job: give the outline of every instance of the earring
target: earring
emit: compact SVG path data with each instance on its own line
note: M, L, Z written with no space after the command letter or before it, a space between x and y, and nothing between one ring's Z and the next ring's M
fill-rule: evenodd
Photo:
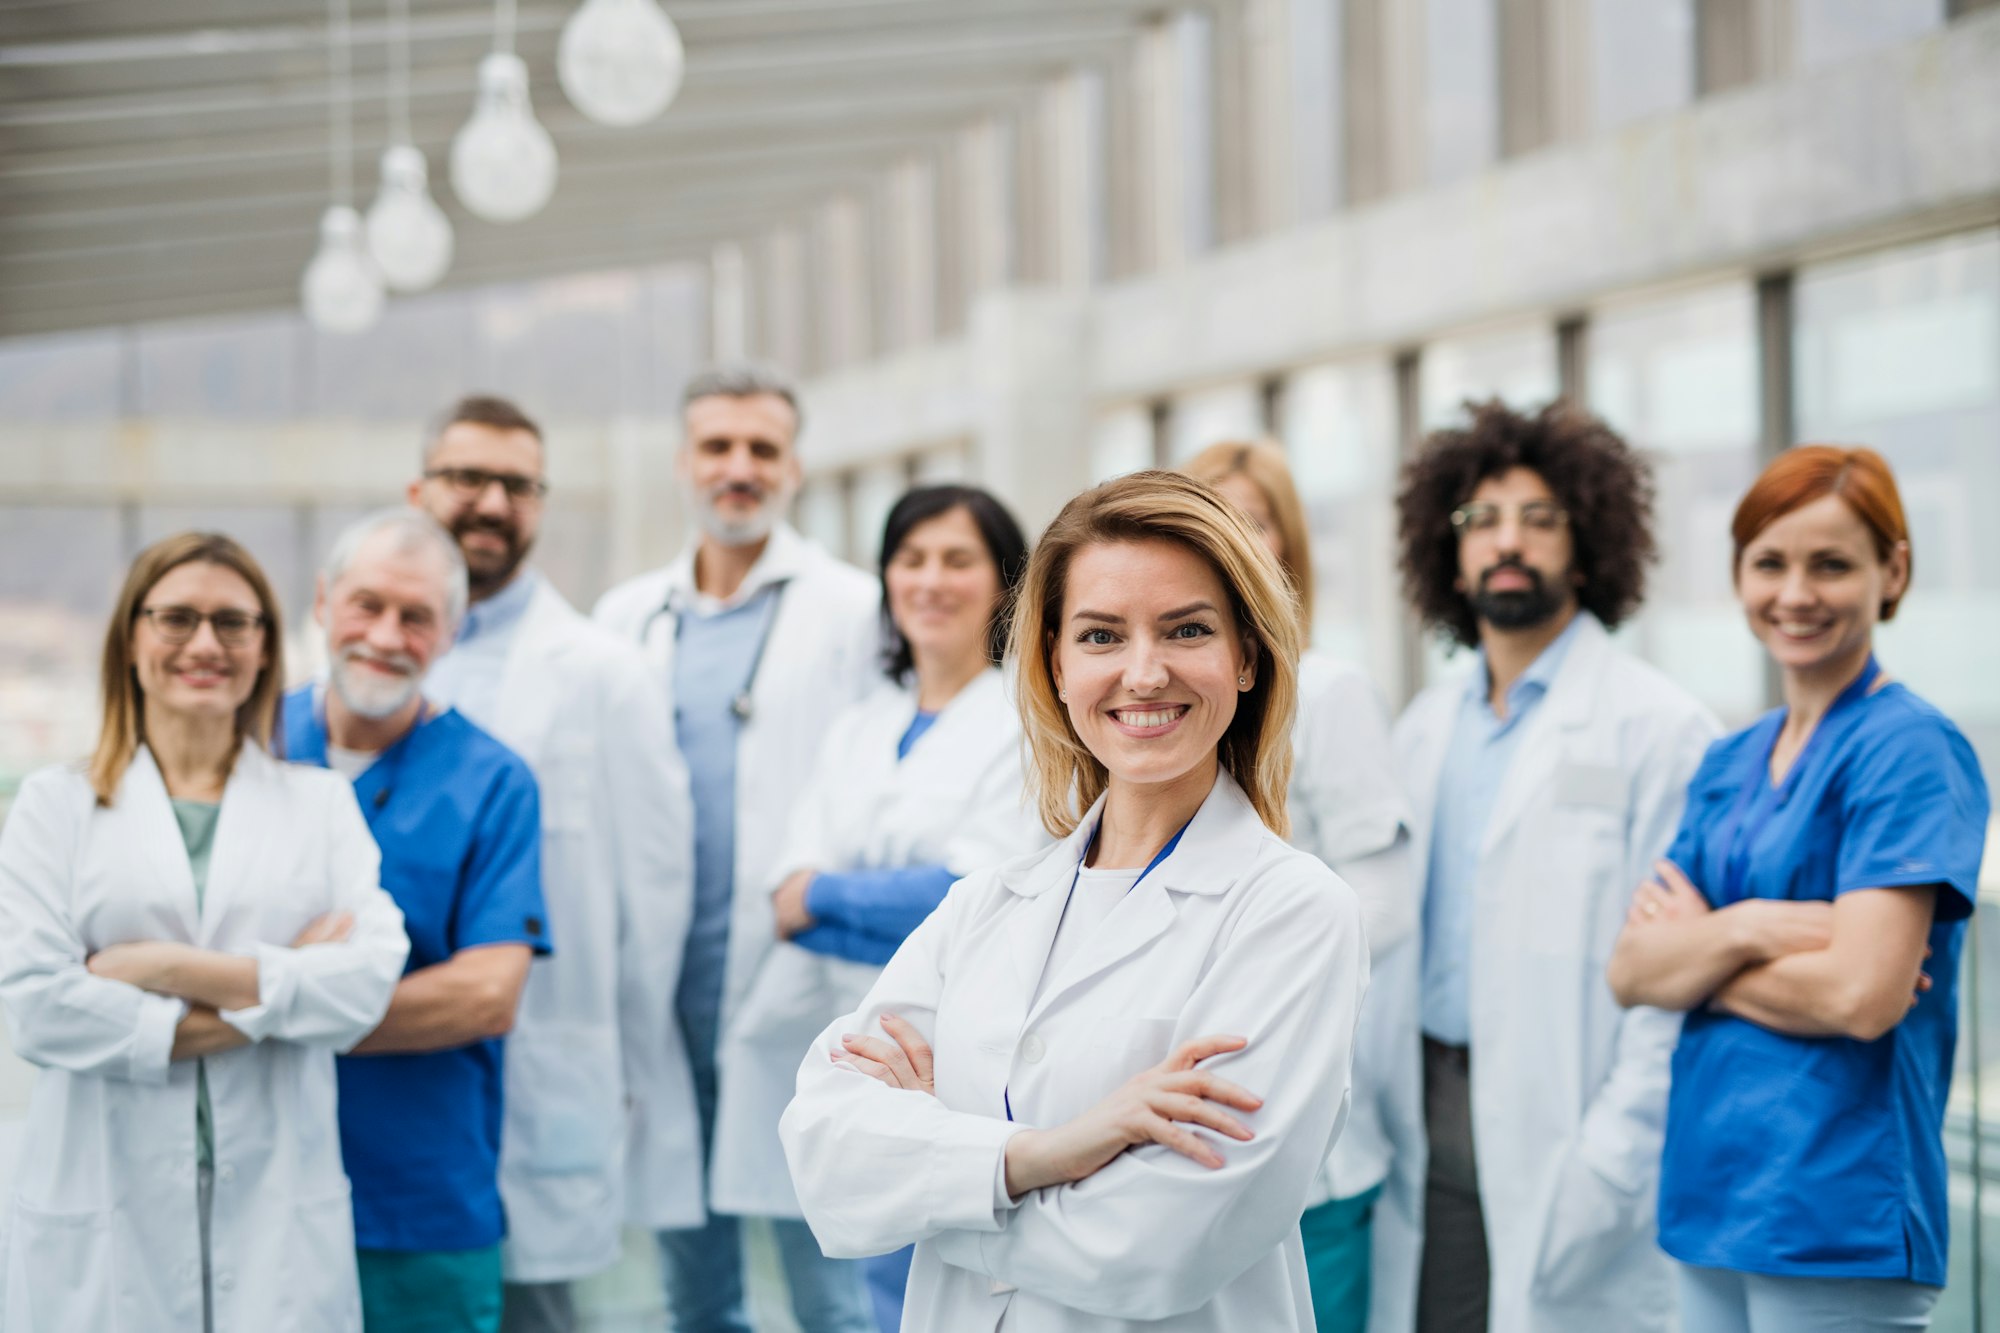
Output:
M1248 681L1246 676L1239 675L1238 680L1239 687L1247 687Z
M1059 691L1059 700L1065 702L1067 699L1066 691Z

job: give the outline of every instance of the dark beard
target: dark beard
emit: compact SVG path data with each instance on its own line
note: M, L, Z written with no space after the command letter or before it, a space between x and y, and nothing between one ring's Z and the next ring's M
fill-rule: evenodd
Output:
M459 539L469 532L478 531L498 536L506 542L506 552L498 557L482 555L477 561L460 546L467 565L469 590L472 600L478 601L507 585L517 572L527 553L527 547L521 543L518 528L511 525L491 523L474 516L466 516L451 524L452 537Z
M1565 599L1560 592L1552 588L1538 571L1508 559L1481 574L1480 589L1470 599L1474 614L1497 629L1506 630L1530 629L1545 624L1562 609ZM1494 573L1503 568L1522 573L1531 583L1528 589L1495 592L1487 588L1486 582Z

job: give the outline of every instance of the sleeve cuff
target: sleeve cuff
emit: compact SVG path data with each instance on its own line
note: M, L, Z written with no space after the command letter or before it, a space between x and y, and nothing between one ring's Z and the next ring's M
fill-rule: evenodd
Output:
M178 1025L188 1012L189 1006L178 998L148 994L140 1011L138 1026L128 1068L128 1077L134 1083L158 1085L166 1082L171 1062L173 1045Z
M257 948L259 999L258 1004L241 1009L220 1011L220 1017L254 1043L265 1039L277 1025L280 1016L289 1005L297 986L296 958L292 949L261 942Z
M996 1197L1005 1200L1004 1172L1005 1144L1026 1126L984 1116L967 1115L948 1118L927 1150L924 1166L932 1230L1000 1231L1007 1210L996 1205Z

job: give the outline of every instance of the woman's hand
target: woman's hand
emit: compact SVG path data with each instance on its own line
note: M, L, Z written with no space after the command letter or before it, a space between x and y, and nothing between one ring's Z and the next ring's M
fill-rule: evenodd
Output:
M301 948L315 944L344 942L351 936L355 922L352 913L340 909L318 916L300 932L291 943L292 948Z
M1185 1042L1160 1064L1138 1074L1087 1112L1054 1129L1021 1131L1006 1144L1006 1184L1010 1196L1017 1198L1035 1189L1082 1180L1097 1172L1130 1147L1156 1142L1213 1170L1225 1164L1220 1154L1187 1126L1198 1125L1239 1141L1252 1140L1252 1131L1223 1107L1253 1112L1262 1106L1262 1099L1231 1082L1195 1068L1204 1059L1245 1048L1246 1038L1214 1035Z
M1628 912L1628 921L1644 924L1649 922L1687 920L1708 914L1712 909L1705 897L1673 862L1663 859L1655 862L1656 878L1639 884Z
M915 1091L935 1096L933 1050L913 1025L893 1014L883 1014L881 1024L893 1039L893 1044L874 1038L848 1034L840 1038L844 1051L832 1054L833 1061L847 1064L893 1088Z
M818 922L805 907L807 892L817 872L808 868L795 872L786 878L772 894L776 935L781 940L788 940L814 927Z

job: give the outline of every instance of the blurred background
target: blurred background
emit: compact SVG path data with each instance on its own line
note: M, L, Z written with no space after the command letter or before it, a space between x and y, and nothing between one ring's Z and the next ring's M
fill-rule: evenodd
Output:
M969 478L993 488L1035 526L1090 481L1182 458L1218 438L1271 435L1289 450L1313 518L1322 645L1366 666L1395 706L1445 665L1401 607L1391 541L1398 458L1473 397L1582 400L1647 450L1657 468L1662 559L1643 615L1620 635L1738 725L1775 701L1774 684L1731 599L1727 516L1762 462L1797 440L1870 444L1896 466L1914 529L1916 586L1880 645L1887 667L1954 717L2000 777L2000 4L1990 0L1133 0L664 0L675 44L610 0L0 0L0 803L27 770L89 749L103 617L127 560L151 539L194 525L230 531L261 558L285 595L294 661L309 663L311 573L335 531L415 475L424 418L468 390L506 394L546 424L552 496L541 564L576 603L673 554L685 528L670 472L681 382L709 358L764 358L806 379L804 530L867 564L888 506L912 481ZM1948 1136L1954 1175L1953 1279L1937 1328L2000 1331L2000 923L2000 857L1989 855ZM643 1255L592 1293L598 1329L658 1327ZM367 209L366 237L404 281L384 289L328 207ZM399 144L423 155L429 181L384 191L376 160ZM0 1125L22 1106L32 1072L5 1060ZM636 74L605 52L654 52Z

